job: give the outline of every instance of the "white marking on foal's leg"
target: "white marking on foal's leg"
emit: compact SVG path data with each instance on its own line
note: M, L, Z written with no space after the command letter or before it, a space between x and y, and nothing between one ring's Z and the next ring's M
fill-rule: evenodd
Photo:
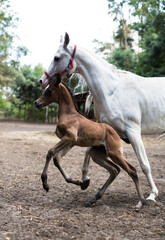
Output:
M143 204L140 200L136 206L135 205L135 210L138 211L142 208Z
M90 179L87 175L88 171L89 164L90 160L90 153L89 155L90 148L87 148L87 149L85 153L85 157L82 169L82 180L83 182Z
M82 169L82 176L81 189L84 190L88 187L90 182L90 178L87 176L90 159L90 155L89 152L90 148L87 148L85 155L85 157Z

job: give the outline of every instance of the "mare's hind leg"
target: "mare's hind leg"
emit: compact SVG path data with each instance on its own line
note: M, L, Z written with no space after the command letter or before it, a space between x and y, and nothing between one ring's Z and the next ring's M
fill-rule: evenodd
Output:
M88 187L90 182L90 178L87 176L88 170L90 159L90 148L87 148L86 152L85 153L85 158L83 163L82 172L82 180L81 189L84 190Z
M89 152L90 155L94 161L95 162L109 171L110 175L110 176L103 186L97 193L93 199L91 200L91 204L94 205L95 205L96 201L101 198L108 187L114 180L116 178L120 171L120 168L115 164L109 160L106 158L108 158L107 155L105 148L106 147L100 146L98 147L92 147Z

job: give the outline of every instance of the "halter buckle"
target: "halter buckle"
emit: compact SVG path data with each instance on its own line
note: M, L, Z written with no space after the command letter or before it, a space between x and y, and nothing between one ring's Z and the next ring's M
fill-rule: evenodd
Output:
M66 69L65 69L60 73L60 77L61 76L66 73L67 73L67 72L69 69L72 70L74 66L73 60L74 60L76 49L77 46L75 44L74 49L72 55L72 57L70 58L68 66L67 65ZM49 75L45 70L45 74L49 80L52 80L53 78L53 76ZM68 77L67 79L70 78L72 74L71 75L67 74L67 78Z

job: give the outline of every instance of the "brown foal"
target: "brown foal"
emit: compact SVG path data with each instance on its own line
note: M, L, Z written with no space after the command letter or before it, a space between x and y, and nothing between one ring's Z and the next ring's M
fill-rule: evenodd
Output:
M48 105L53 102L59 104L58 117L58 122L57 126L56 131L57 136L61 139L55 146L48 151L46 158L46 162L41 176L43 187L46 191L49 191L49 187L47 183L47 173L49 162L53 156L54 163L68 183L72 183L78 185L83 189L87 188L89 184L89 180L80 181L70 178L60 165L60 159L75 145L83 147L90 147L89 154L95 162L109 171L110 176L101 189L97 193L90 203L95 204L98 199L101 198L107 188L112 182L120 172L119 166L124 169L133 180L135 184L138 195L139 201L138 205L136 207L138 210L143 205L144 199L140 189L138 177L135 168L125 161L122 152L122 141L114 129L110 126L104 123L100 123L94 122L86 118L78 113L75 107L75 104L68 88L61 82L61 78L59 74L56 74L51 80L49 85L46 89L41 97L35 101L35 106L40 109L41 108Z

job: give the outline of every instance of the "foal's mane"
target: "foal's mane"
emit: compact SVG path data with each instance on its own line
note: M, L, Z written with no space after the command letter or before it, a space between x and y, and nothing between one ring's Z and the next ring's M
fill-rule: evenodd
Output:
M76 111L81 114L81 113L78 108L75 98L75 94L74 93L65 83L61 82L61 84L63 84L66 88L71 96L72 100L73 100Z

